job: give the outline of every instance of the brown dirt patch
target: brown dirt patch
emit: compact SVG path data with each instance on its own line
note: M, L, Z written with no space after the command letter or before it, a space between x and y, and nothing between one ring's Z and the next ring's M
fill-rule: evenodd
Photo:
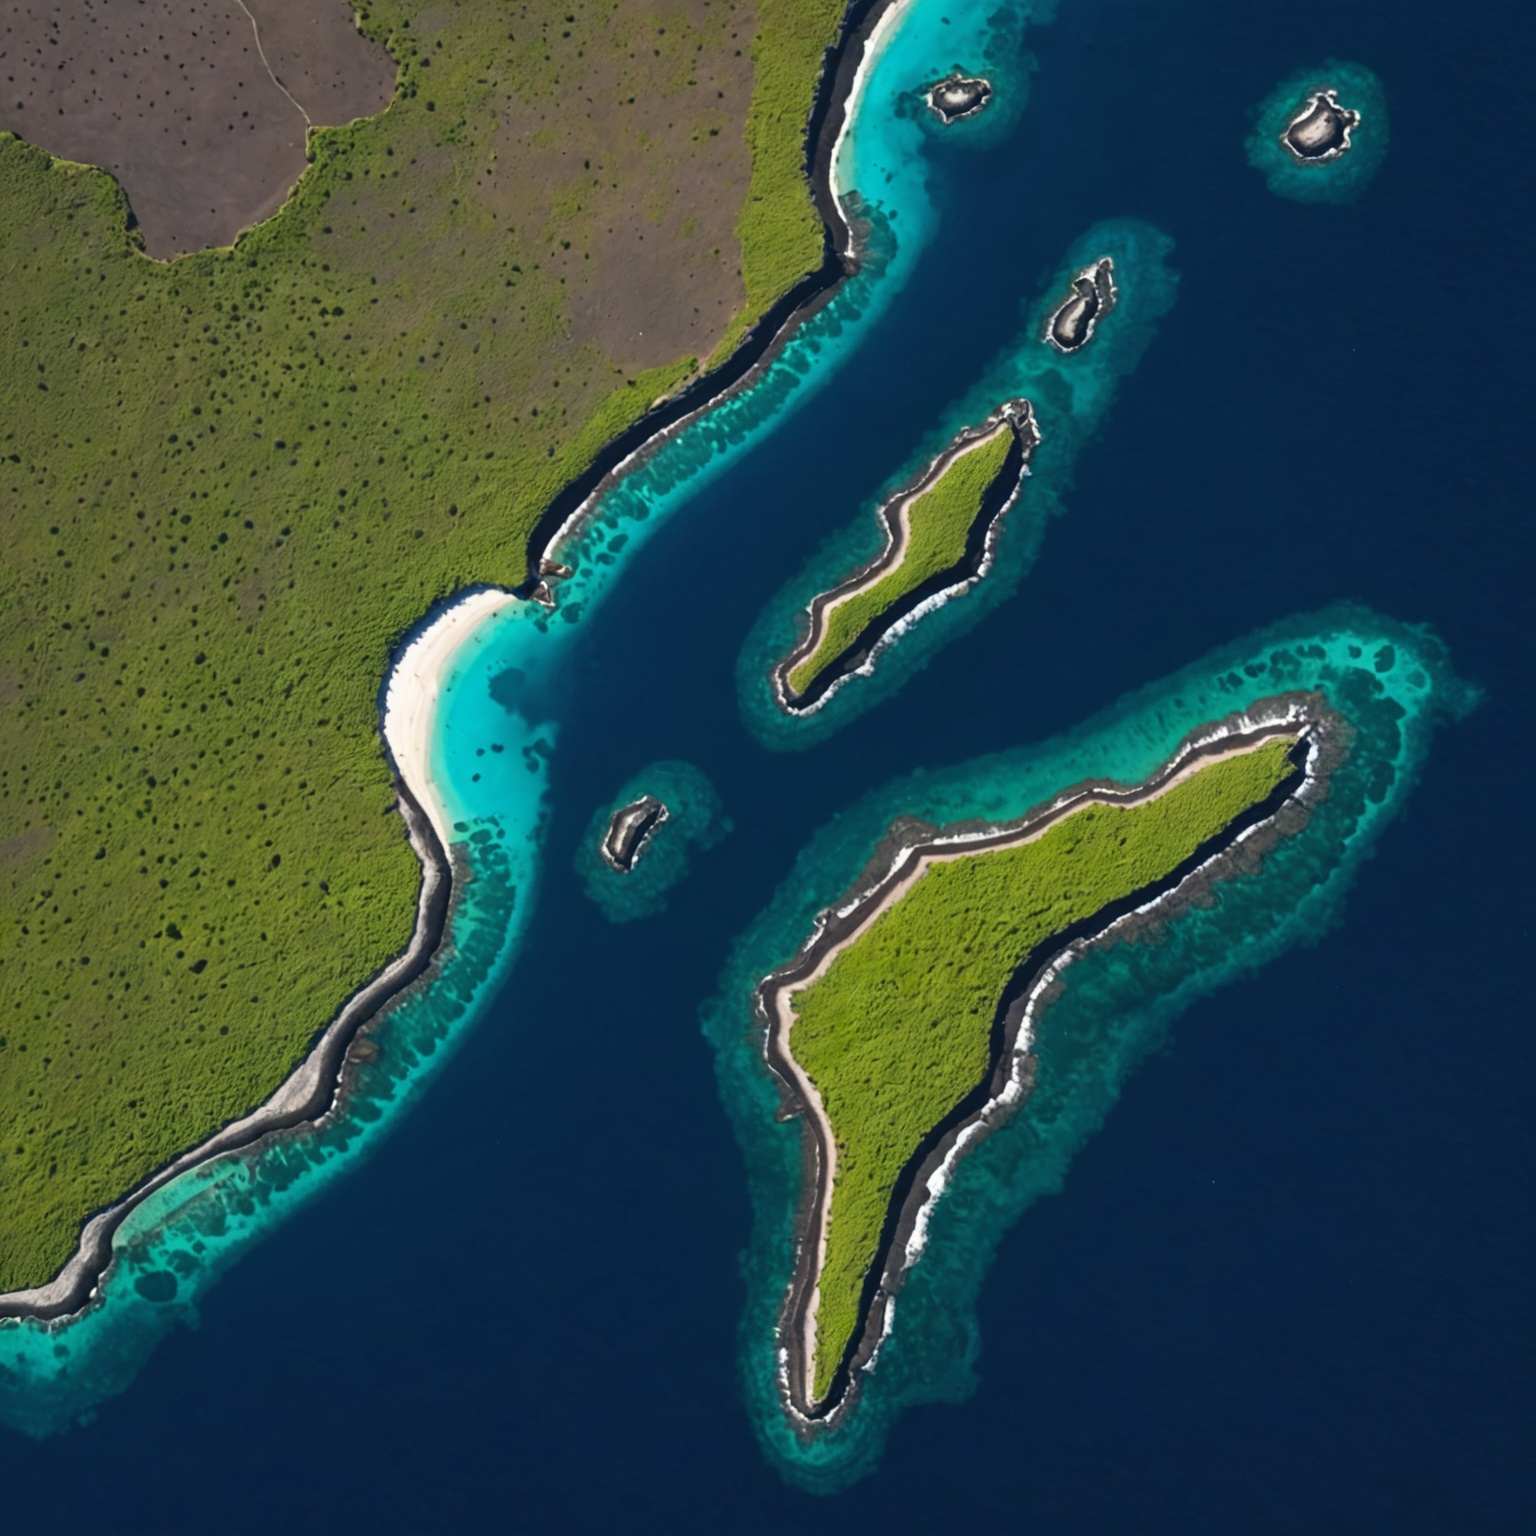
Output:
M241 230L273 213L305 168L306 113L315 126L342 122L384 106L393 90L394 67L386 52L357 33L346 0L250 0L250 15L234 0L27 0L11 8L0 30L0 126L66 159L104 166L123 184L149 254L163 258L212 245L229 244ZM299 106L273 81L258 49L251 16L261 24L272 66Z
M747 0L674 0L629 15L627 45L594 61L578 92L562 99L558 120L540 105L513 100L501 113L492 166L510 171L502 214L563 252L558 263L572 334L627 367L636 370L711 351L744 301L735 226L751 167L743 130L751 95L755 7ZM650 89L658 44L680 34L687 38L691 65L666 93ZM614 198L619 187L651 189L645 202Z
M268 64L281 85L300 103L314 125L337 125L380 111L389 103L394 87L394 65L385 52L358 34L348 0L244 0L246 8L255 18Z

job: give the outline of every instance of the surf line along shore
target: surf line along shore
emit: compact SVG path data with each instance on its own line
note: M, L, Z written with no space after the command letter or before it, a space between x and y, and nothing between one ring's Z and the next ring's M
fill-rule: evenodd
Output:
M0 1295L0 1323L30 1320L63 1324L99 1300L112 1261L114 1237L133 1210L176 1179L223 1155L248 1150L269 1135L323 1122L343 1098L349 1046L360 1028L428 970L448 929L455 887L450 824L432 785L428 758L437 693L455 654L479 626L516 600L537 594L548 550L577 531L600 494L676 431L755 378L799 326L857 268L859 237L831 182L837 147L853 119L849 108L882 36L914 0L851 0L834 43L825 53L807 126L805 169L823 226L823 263L779 300L723 363L656 407L597 453L590 466L556 497L529 537L529 581L517 591L475 587L441 604L397 644L381 690L381 722L407 837L423 868L414 929L407 946L348 999L269 1099L161 1166L115 1201L87 1216L75 1251L51 1280Z
M1350 727L1318 694L1278 695L1190 734L1163 767L1136 787L1095 779L1075 785L1008 824L967 822L944 828L898 822L853 890L816 917L810 937L793 959L758 983L754 1002L766 1063L780 1085L787 1116L802 1120L803 1171L790 1278L776 1330L781 1405L803 1436L831 1429L848 1412L892 1325L897 1291L926 1244L928 1222L960 1158L1022 1105L1033 1081L1035 1021L1060 988L1063 971L1091 945L1167 919L1196 899L1210 884L1245 868L1279 837L1299 831L1348 745ZM991 1064L974 1090L926 1134L893 1188L878 1248L864 1282L857 1325L822 1397L815 1396L819 1281L826 1261L828 1220L837 1168L836 1144L822 1098L793 1055L794 996L824 976L834 960L902 897L932 864L1033 841L1065 817L1091 803L1131 807L1154 799L1221 758L1246 752L1277 739L1290 739L1292 770L1273 792L1149 887L1135 890L1052 937L1022 959L998 1004L991 1031Z

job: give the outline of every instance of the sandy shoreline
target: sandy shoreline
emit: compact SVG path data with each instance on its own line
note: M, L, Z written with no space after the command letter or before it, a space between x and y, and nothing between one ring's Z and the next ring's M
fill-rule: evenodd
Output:
M173 1180L216 1157L248 1147L273 1132L323 1120L338 1103L347 1048L361 1026L426 970L444 931L452 888L451 829L445 804L430 771L432 730L440 695L463 646L482 625L518 599L500 589L472 589L443 610L410 639L392 665L384 691L381 729L398 777L397 789L405 833L422 867L415 924L408 945L350 997L293 1070L268 1100L159 1169L119 1200L92 1215L83 1228L77 1250L49 1283L0 1295L0 1319L63 1320L95 1301L112 1258L112 1239L130 1212Z
M1024 996L1008 1008L1008 1038L985 1082L985 1102L944 1135L924 1162L895 1219L892 1240L875 1259L880 1285L843 1374L825 1402L813 1401L815 1325L836 1152L822 1101L790 1050L794 995L824 974L834 959L934 863L1034 840L1063 817L1091 802L1129 806L1155 798L1213 762L1284 735L1306 741L1309 753L1301 784L1288 791L1282 805L1304 803L1316 793L1320 733L1327 729L1323 713L1292 695L1272 700L1193 733L1167 763L1144 783L1129 788L1096 780L1071 787L1011 824L915 834L882 861L881 870L817 919L811 936L792 960L758 985L757 1004L768 1065L787 1090L791 1112L804 1118L807 1135L806 1172L791 1281L780 1322L780 1383L788 1413L805 1428L830 1425L847 1409L860 1374L870 1367L889 1326L899 1279L922 1252L932 1207L941 1196L960 1156L1024 1099L1034 1016L1070 961L1128 921L1170 911L1194 881L1209 877L1254 835L1274 826L1278 810L1266 816L1165 891L1086 938L1074 940L1040 970Z
M453 843L448 813L431 772L432 727L439 699L458 652L480 626L519 601L512 593L496 588L479 588L455 600L409 641L392 666L384 692L382 733L397 774L429 820L444 851Z

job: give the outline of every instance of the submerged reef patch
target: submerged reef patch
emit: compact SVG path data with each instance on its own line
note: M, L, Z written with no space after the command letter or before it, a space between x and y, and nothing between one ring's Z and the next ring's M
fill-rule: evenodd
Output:
M1249 163L1264 174L1271 192L1297 201L1346 203L1353 200L1373 178L1385 154L1390 134L1384 89L1375 74L1361 64L1331 60L1320 67L1287 77L1269 94L1254 112L1254 125L1245 145Z
M1472 702L1433 637L1359 609L1341 609L1302 619L1241 643L1121 702L1070 735L1042 745L904 779L862 800L825 828L805 849L771 904L737 944L703 1024L716 1053L720 1089L747 1161L755 1211L740 1365L751 1412L766 1453L791 1481L822 1490L842 1486L872 1469L892 1419L911 1403L963 1397L972 1388L976 1293L1001 1233L1039 1195L1057 1188L1075 1152L1102 1120L1132 1069L1176 1013L1194 999L1326 927L1364 853L1410 789L1436 727ZM785 1300L801 1262L818 1169L796 1121L784 1119L784 1086L772 1069L758 1001L763 982L816 931L819 915L848 916L839 894L862 889L890 863L889 832L1014 821L1070 786L1094 780L1143 785L1176 756L1198 726L1271 709L1275 700L1304 699L1307 717L1332 721L1325 789L1275 837L1250 836L1233 873L1158 917L1158 943L1143 943L1134 922L1080 952L1045 981L1013 1111L958 1158L920 1172L927 1203L899 1236L905 1270L898 1297L886 1290L881 1319L841 1405L818 1419L796 1408Z
M650 764L629 778L609 803L595 811L577 848L576 871L587 893L611 922L627 922L663 911L668 893L686 876L695 853L715 847L732 829L713 786L700 769L686 762L670 760Z
M1135 368L1175 296L1177 280L1171 265L1172 241L1139 221L1110 221L1090 228L1020 310L1018 329L973 386L957 398L879 495L883 507L895 503L964 431L996 411L998 401L1029 401L1031 423L1038 438L1029 455L1027 490L995 530L985 581L950 584L933 592L876 637L809 707L787 708L780 670L819 597L839 592L854 573L875 569L890 542L885 521L864 515L843 526L766 605L744 643L737 665L738 696L747 727L768 747L801 748L827 737L897 690L941 648L978 623L1015 591L1039 551L1046 525L1058 512L1079 451L1103 419L1122 378ZM1115 315L1097 332L1094 344L1065 353L1040 342L1073 279L1111 263Z

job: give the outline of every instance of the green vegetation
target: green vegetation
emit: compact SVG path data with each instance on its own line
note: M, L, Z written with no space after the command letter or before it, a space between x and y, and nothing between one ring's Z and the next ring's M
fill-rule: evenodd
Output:
M932 864L898 901L870 923L817 981L793 996L792 1052L821 1096L835 1144L836 1164L817 1314L814 1395L821 1400L859 1325L863 1279L878 1258L879 1239L898 1176L925 1138L991 1071L990 1034L999 1000L1020 963L1053 935L1165 875L1245 810L1263 801L1287 776L1290 739L1280 738L1209 763L1158 796L1131 807L1091 803L1058 821L1034 841Z
M933 483L910 503L905 511L910 533L898 560L869 583L827 608L818 642L786 674L788 689L794 695L803 695L824 670L844 655L870 622L932 577L957 565L964 557L968 539L989 490L993 487L1015 443L1015 431L1004 421L945 466Z
M747 302L738 325L723 339L717 355L722 355L756 316L761 314L821 261L824 237L821 219L801 190L805 148L806 82L818 79L827 45L836 33L846 6L845 0L761 0L753 51L755 91L747 133L751 156L751 188L737 224Z
M311 137L309 170L280 214L227 248L155 264L137 249L114 181L1 135L0 328L10 365L0 379L0 501L7 555L0 581L0 692L10 722L0 746L0 862L6 977L0 1045L0 1291L45 1281L71 1252L82 1217L271 1092L347 994L408 940L417 881L376 731L376 695L391 642L438 598L469 582L521 583L526 537L544 506L612 438L821 256L796 139L841 8L824 0L665 0L505 6L493 0L374 0L360 19L399 62L398 98L382 115ZM639 259L661 260L675 307L657 306L623 276Z

